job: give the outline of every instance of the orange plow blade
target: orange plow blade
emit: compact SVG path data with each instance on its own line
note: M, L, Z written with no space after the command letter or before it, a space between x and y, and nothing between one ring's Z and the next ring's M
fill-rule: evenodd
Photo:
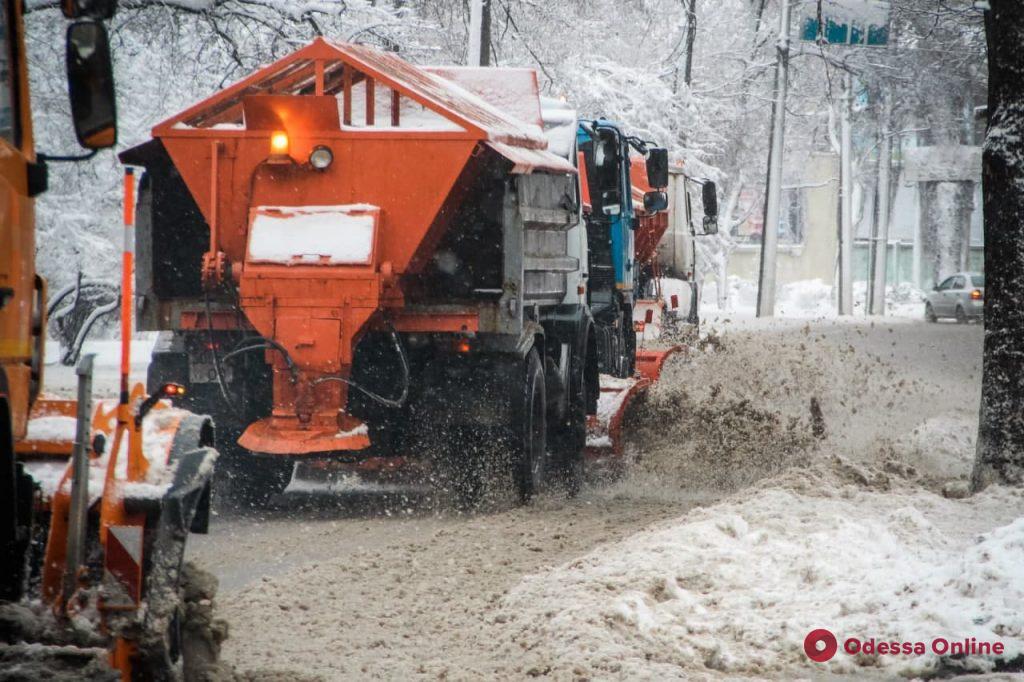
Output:
M670 356L682 350L679 346L662 350L640 350L637 354L637 376L625 379L619 379L605 375L601 375L601 392L599 397L597 414L588 418L585 455L588 460L620 459L624 453L624 446L622 432L625 415L632 402L658 380L665 363Z

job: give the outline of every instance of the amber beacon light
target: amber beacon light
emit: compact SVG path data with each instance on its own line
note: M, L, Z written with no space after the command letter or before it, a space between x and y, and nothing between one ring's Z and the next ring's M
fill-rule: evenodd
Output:
M271 150L271 154L274 156L288 156L290 144L288 134L282 131L277 131L272 134L270 142Z

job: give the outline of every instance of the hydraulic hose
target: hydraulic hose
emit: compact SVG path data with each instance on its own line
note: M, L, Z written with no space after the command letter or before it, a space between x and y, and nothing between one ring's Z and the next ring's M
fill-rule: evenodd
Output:
M207 339L212 355L215 375L219 390L225 403L236 419L243 420L243 415L229 396L223 378L220 360L213 334L212 315L209 298L209 294L204 290L204 301L206 317Z
M291 383L294 385L298 383L298 371L292 358L285 348L279 343L273 340L262 337L251 337L242 341L240 345L223 357L221 361L226 362L230 359L241 354L252 351L273 349L279 351L282 355L285 361L291 377Z
M410 385L411 373L407 355L399 336L392 324L388 323L393 345L397 352L401 361L403 374L403 384L401 394L396 398L389 398L380 395L344 377L333 375L321 377L312 382L313 386L328 382L337 382L345 384L362 393L379 404L393 408L401 408L407 399Z

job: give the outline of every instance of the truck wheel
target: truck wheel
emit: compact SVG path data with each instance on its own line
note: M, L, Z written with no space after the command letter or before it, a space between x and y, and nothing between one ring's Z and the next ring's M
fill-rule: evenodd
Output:
M243 452L226 457L227 461L224 469L229 482L230 500L242 508L248 507L259 508L267 506L274 496L282 494L290 483L294 469L294 460L288 457L252 454Z
M581 488L584 472L584 451L586 444L586 408L588 401L585 358L574 356L573 368L570 374L569 398L567 412L564 418L551 432L551 468L556 482L562 486L570 497L576 496Z
M27 545L25 541L28 531L22 513L25 507L23 479L24 475L16 461L14 447L12 418L7 401L0 396L0 600L15 601L22 597L26 575Z
M545 383L542 365L536 350L531 350L526 359L522 383L517 388L517 392L513 399L511 446L511 456L514 483L520 503L526 503L543 489L550 465L548 460L546 436L546 404Z
M624 352L623 363L623 373L622 378L631 378L635 373L636 363L637 334L633 324L633 306L626 306L623 314Z

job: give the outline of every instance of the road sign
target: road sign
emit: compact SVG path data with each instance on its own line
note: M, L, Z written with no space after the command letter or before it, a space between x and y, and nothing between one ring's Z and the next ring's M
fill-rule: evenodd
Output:
M806 41L818 42L819 38L832 45L867 46L885 46L889 39L889 30L890 4L889 0L810 0L804 3L803 15L801 23L801 38Z

